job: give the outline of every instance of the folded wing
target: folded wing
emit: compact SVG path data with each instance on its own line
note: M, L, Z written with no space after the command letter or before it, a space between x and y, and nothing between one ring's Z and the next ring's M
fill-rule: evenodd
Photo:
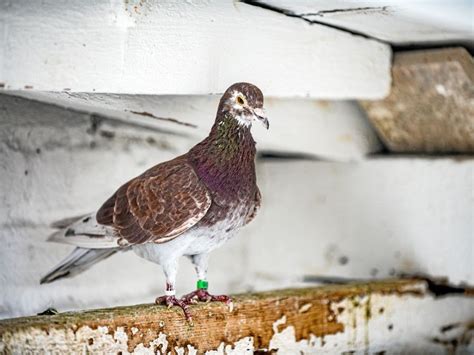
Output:
M98 211L96 217L98 223L105 226L110 226L116 231L117 235L125 240L127 244L138 244L150 242L161 243L171 240L195 225L200 220L204 217L211 205L211 196L206 187L200 180L183 155L173 160L158 165L150 169L143 174L122 186Z

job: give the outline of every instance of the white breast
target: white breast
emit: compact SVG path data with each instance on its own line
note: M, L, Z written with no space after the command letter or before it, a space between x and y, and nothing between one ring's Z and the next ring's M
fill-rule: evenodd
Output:
M227 218L217 223L213 227L199 226L195 226L174 239L170 241L161 244L149 243L134 246L133 249L138 255L148 260L162 265L169 260L177 259L182 256L193 255L208 253L224 244L228 240L236 235L238 228L244 225L246 217L241 213L241 209L237 209Z

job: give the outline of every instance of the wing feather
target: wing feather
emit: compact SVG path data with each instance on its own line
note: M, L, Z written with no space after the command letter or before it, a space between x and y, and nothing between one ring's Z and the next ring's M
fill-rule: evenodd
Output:
M193 169L184 156L158 165L150 169L143 174L125 184L108 200L104 204L97 213L97 221L102 224L113 227L121 237L131 244L139 244L149 242L161 243L172 239L192 227L204 217L211 205L212 201L211 196L207 188L200 180Z

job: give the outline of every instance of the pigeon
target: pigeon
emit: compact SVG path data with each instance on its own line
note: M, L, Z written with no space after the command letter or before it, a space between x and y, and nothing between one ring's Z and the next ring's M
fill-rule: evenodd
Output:
M187 320L191 320L189 305L193 303L215 301L231 305L231 298L225 295L211 295L208 291L207 273L209 254L235 235L238 230L253 220L261 204L261 195L257 185L255 167L256 144L250 131L253 121L260 121L268 130L269 124L263 105L264 99L262 91L253 84L241 82L231 85L220 99L215 121L208 136L185 154L152 167L123 185L94 213L57 222L52 226L59 229L47 240L75 245L73 252L40 280L42 284L78 274L119 251L133 250L139 256L160 265L166 277L165 295L156 298L156 304L181 307ZM176 298L175 285L179 259L182 255L189 257L195 268L198 280L196 290L180 298Z

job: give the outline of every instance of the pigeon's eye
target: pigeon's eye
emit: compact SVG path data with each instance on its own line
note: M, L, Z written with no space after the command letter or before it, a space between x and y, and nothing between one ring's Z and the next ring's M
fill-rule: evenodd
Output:
M237 102L241 105L245 104L244 103L244 98L243 100L242 96L237 96Z

